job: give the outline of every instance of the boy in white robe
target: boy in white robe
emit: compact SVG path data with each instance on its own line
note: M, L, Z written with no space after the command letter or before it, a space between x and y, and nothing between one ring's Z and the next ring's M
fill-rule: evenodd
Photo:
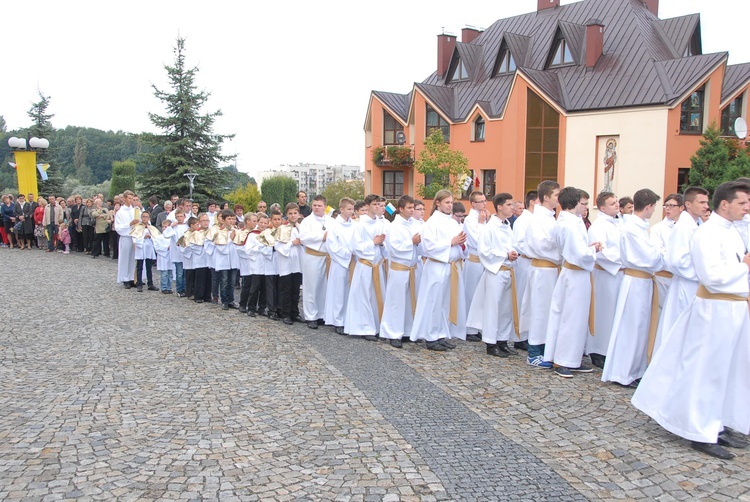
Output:
M516 248L519 254L519 258L515 264L515 269L517 293L519 314L524 311L522 305L524 293L531 267L531 258L528 256L526 248L526 231L533 215L534 206L538 203L538 191L532 190L526 194L525 201L525 208L512 225L512 227ZM514 340L514 348L522 350L528 350L528 328L518 334L518 338Z
M192 234L200 229L200 224L197 217L191 217L187 219L187 229L181 238L176 241L175 246L182 255L182 259L185 282L185 291L182 297L193 299L195 284L195 268L193 264L192 251L190 247L187 243Z
M117 281L123 283L126 289L130 289L134 284L135 263L133 242L130 232L133 226L139 223L140 219L135 216L135 209L132 205L134 193L127 189L123 194L122 203L115 215L114 224L114 229L119 236L118 245L118 260Z
M708 209L708 191L700 187L688 187L683 195L685 208L674 227L666 251L665 260L673 274L670 287L665 298L654 344L654 353L658 350L665 335L669 332L679 316L688 306L694 297L699 285L692 263L690 252L690 242L695 231L702 222L701 217Z
M150 213L144 210L141 214L141 222L133 226L130 233L135 247L134 258L135 258L136 286L138 292L143 292L143 271L145 267L147 282L147 289L150 291L159 291L153 284L152 269L157 257L154 249L153 238L160 236L160 231L150 224Z
M192 233L189 240L186 239L187 243L190 248L190 257L192 258L194 269L194 299L195 303L211 303L212 299L211 286L211 271L209 267L209 262L208 255L206 251L207 234L209 230L210 221L207 214L201 213L198 217L199 229Z
M467 325L481 331L487 354L496 357L504 357L517 352L509 348L508 341L517 335L516 331L517 315L517 294L513 290L514 266L519 254L514 248L513 232L508 220L513 214L515 205L511 193L499 193L494 196L493 203L495 214L489 220L478 241L478 255L483 267L483 272L473 298L467 317Z
M557 222L555 237L563 259L562 270L554 288L547 329L544 360L553 363L555 375L565 378L572 378L574 372L591 373L594 369L581 363L589 328L591 293L591 272L594 268L596 253L601 250L601 245L598 241L589 246L587 232L581 216L586 208L583 202L588 203L588 195L573 187L566 187L560 191L558 199L561 209Z
M558 206L559 183L548 180L540 183L537 190L540 202L534 208L534 213L526 232L526 251L532 262L523 297L520 330L529 332L527 364L537 368L551 368L552 364L544 360L543 355L552 296L558 276L558 268L561 264L561 255L554 233L556 229L555 210Z
M164 229L163 234L165 238L170 239L170 260L172 264L174 272L176 294L180 297L184 297L186 288L185 281L185 276L183 264L183 254L176 243L184 234L189 226L185 223L186 219L186 213L181 209L175 210L175 222L170 222L170 226Z
M665 217L659 222L650 228L650 235L654 236L662 249L665 258L668 251L670 239L677 221L683 209L683 196L680 194L670 194L665 200L663 206L665 213ZM655 273L655 279L659 294L659 312L660 316L670 287L672 282L673 272L670 267L669 262L665 260L664 265L664 269Z
M417 305L411 337L411 341L425 340L428 350L440 351L455 348L455 344L447 339L452 338L466 339L466 318L464 284L461 275L461 261L463 256L466 238L466 234L460 230L459 224L451 216L453 205L453 197L449 190L439 190L435 197L434 211L422 228L421 239L423 254L426 258L417 296Z
M172 223L165 219L162 223L162 234L158 237L153 237L152 239L157 258L157 269L160 275L160 289L163 294L172 294L172 276L173 266L171 260L170 246L171 244L171 238L164 236L164 231L168 229Z
M365 199L367 214L360 216L352 237L352 252L356 259L356 263L351 281L344 323L344 333L354 336L360 336L369 341L377 341L377 335L379 331L385 291L385 279L382 269L385 254L384 245L386 234L384 219L378 217L380 201L380 197L371 193Z
M667 430L691 441L694 449L718 458L731 459L733 455L722 446L741 448L747 447L747 441L725 428L731 428L744 434L750 433L750 405L747 398L750 394L750 319L748 315L748 271L750 267L750 254L732 222L741 220L750 209L750 186L739 182L721 184L715 191L713 203L715 209L708 221L695 231L690 247L692 261L700 286L688 309L681 315L652 361L632 399L632 404L651 417Z
M299 295L302 278L300 262L300 250L301 244L299 230L297 222L300 215L297 203L288 203L285 208L285 212L287 219L274 246L278 261L279 279L279 312L284 324L291 325L295 322L303 322L299 310Z
M241 291L241 299L240 312L243 307L247 307L245 311L249 317L256 317L259 313L263 315L267 308L265 292L265 259L261 252L262 245L258 239L259 235L268 228L270 221L269 216L261 212L257 214L257 228L253 229L248 236L242 249L243 254L247 256L250 262L249 267L249 278L246 278Z
M483 192L475 191L470 194L470 201L471 209L464 219L463 230L467 234L466 247L467 258L464 263L463 272L467 313L470 309L471 304L484 268L481 264L477 249L479 237L491 215L486 209L487 199ZM475 328L467 325L467 341L480 341L479 331Z
M421 230L424 223L424 219L425 206L422 200L415 199L414 210L411 220L413 229L415 234L421 234ZM421 280L421 276L424 264L423 258L421 239L417 249L417 256L416 285L418 289Z
M654 273L663 269L663 249L648 233L648 220L653 214L659 196L649 189L642 189L633 194L634 212L624 223L621 236L621 257L624 269L624 277L619 290L613 326L602 376L604 382L612 381L627 386L636 385L646 369L650 341L655 332L658 321L658 306L654 301L655 290Z
M327 250L331 261L327 281L325 305L325 323L334 327L337 334L343 335L347 301L349 290L350 273L353 269L351 246L354 228L354 221L352 217L354 212L355 200L346 197L339 200L339 209L340 213L336 218L329 229L326 241Z
M612 192L602 192L597 196L596 203L599 210L599 214L588 230L589 243L600 242L603 248L596 254L596 262L593 273L595 297L594 335L586 338L586 350L593 365L600 368L604 366L612 328L620 285L624 276L620 252L620 245L622 220L619 216L619 203L617 197Z
M397 348L402 348L402 338L410 336L413 322L413 317L416 306L416 289L417 247L421 240L420 234L414 232L414 226L411 219L414 211L414 199L405 194L397 201L398 213L389 227L385 243L389 258L389 269L379 336L384 339L388 339L391 346Z
M303 219L299 227L300 240L304 248L302 256L303 292L303 307L304 317L310 329L316 329L320 325L324 324L327 275L326 272L329 268L330 258L327 253L326 241L327 235L327 230L334 221L325 214L327 203L325 197L318 195L312 201L312 213Z

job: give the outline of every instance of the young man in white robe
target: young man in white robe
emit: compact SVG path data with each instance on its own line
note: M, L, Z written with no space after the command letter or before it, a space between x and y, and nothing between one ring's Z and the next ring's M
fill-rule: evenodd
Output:
M668 251L670 239L677 221L683 209L683 196L680 194L670 194L665 200L663 205L665 216L662 220L654 225L650 229L650 235L654 236L656 240L664 251L665 258ZM657 284L659 295L659 309L660 317L668 291L672 283L673 273L667 260L665 260L664 269L655 273L655 280Z
M669 332L679 316L688 306L694 297L699 285L690 254L690 243L694 233L702 222L701 217L709 209L708 196L708 191L700 187L690 187L684 191L683 197L685 210L681 212L679 218L673 228L669 242L666 249L665 261L673 275L670 287L666 296L660 317L654 347L654 353L658 350L665 335Z
M517 295L514 289L514 266L518 257L509 218L513 215L515 206L512 195L508 193L500 193L495 195L492 202L496 212L489 220L479 237L477 252L483 268L483 272L473 298L467 316L467 326L481 330L482 340L486 345L486 354L497 357L507 357L518 352L508 347L508 341L517 336Z
M515 271L519 314L524 310L522 305L524 293L527 283L528 276L531 268L531 258L528 256L526 248L526 231L533 215L534 208L538 201L538 191L532 190L526 194L525 201L525 208L512 225L512 229L516 248L519 254L519 258L515 264ZM528 330L527 328L518 334L518 338L514 338L514 348L522 350L528 350Z
M134 194L131 190L127 190L123 193L122 204L115 214L114 229L119 236L118 247L118 258L117 281L123 283L126 289L130 289L134 285L135 263L133 239L130 235L132 227L139 223L140 219L136 217L135 210L132 204Z
M658 320L658 306L655 302L655 290L654 273L663 269L663 250L659 244L648 232L649 222L660 196L648 189L642 189L633 194L634 212L624 223L621 236L621 257L624 269L624 277L620 286L611 335L602 376L604 382L615 382L625 386L636 385L646 370L649 346L655 333Z
M594 268L596 255L602 248L599 241L589 245L587 232L582 217L588 203L588 195L573 187L565 187L560 191L558 199L561 209L557 222L555 237L563 259L562 270L556 283L551 303L545 345L544 360L553 364L555 374L564 378L572 378L574 373L589 373L593 371L592 367L584 365L581 361L590 329L591 274Z
M130 235L133 240L135 248L134 254L135 262L136 281L135 285L138 292L143 292L143 273L145 269L147 284L147 290L152 291L160 290L153 283L153 274L152 269L157 257L154 247L153 239L161 235L160 231L155 227L150 224L150 213L147 211L143 211L140 216L142 220L131 228Z
M385 279L382 269L385 254L384 245L386 233L385 219L379 217L380 196L371 194L365 197L366 214L361 216L354 229L352 240L352 252L356 259L356 263L352 277L344 322L344 332L352 336L360 336L369 341L377 341L382 313L385 290Z
M421 234L421 229L425 222L424 221L425 206L423 201L415 198L414 207L414 211L411 220L415 235L416 234ZM424 265L421 239L417 249L418 261L417 259L416 282L417 290L421 280L422 271Z
M467 234L466 247L467 256L463 268L464 286L466 297L467 313L470 309L471 304L484 268L481 263L477 251L479 235L486 227L490 214L487 210L487 199L482 191L473 191L469 197L471 209L465 217L463 223L463 231ZM467 325L467 341L478 341L482 339L477 329Z
M299 206L295 203L288 203L285 208L286 223L282 228L279 239L275 242L274 247L277 257L279 269L279 309L282 322L287 325L303 321L299 311L299 296L302 279L300 260L301 241L299 237L299 230L297 222L299 217Z
M188 230L188 226L186 222L186 215L182 209L175 210L175 217L176 221L170 222L170 226L165 228L162 235L166 238L170 240L170 259L175 276L175 286L177 297L184 297L186 288L185 279L185 274L183 268L183 254L179 247L175 244L184 234Z
M412 218L414 210L414 199L406 194L400 198L397 203L398 213L389 227L385 243L389 258L389 265L388 276L380 328L380 337L389 340L391 347L402 348L402 338L411 336L414 312L416 308L416 271L418 258L416 249L421 241L421 235L415 232Z
M700 286L688 309L681 315L652 361L632 399L632 404L672 433L691 441L694 449L721 459L729 459L735 456L723 447L745 448L748 442L727 428L746 434L750 432L750 366L747 359L750 354L750 318L748 314L748 272L750 268L750 255L741 236L733 224L750 211L750 186L740 182L728 182L716 188L713 201L714 210L707 222L695 230L690 246L692 261Z
M455 348L455 344L449 341L450 338L466 339L466 318L464 284L461 275L461 262L465 248L466 234L460 230L459 224L451 215L453 208L453 197L449 190L439 190L435 196L434 211L422 228L421 239L423 254L426 258L417 296L417 305L411 337L411 341L424 340L429 350L440 351Z
M312 201L312 213L301 221L299 228L300 239L304 249L302 256L303 292L303 314L309 328L314 329L324 324L327 277L330 260L326 247L327 230L331 227L333 220L325 214L327 202L325 197L318 195Z
M531 260L531 266L523 296L520 331L528 331L528 349L527 364L533 367L549 369L553 365L543 359L551 301L558 275L558 268L561 264L561 254L554 234L556 230L555 210L558 206L559 184L554 181L549 180L541 182L537 189L540 203L535 206L533 215L526 232L526 252Z
M596 202L599 214L588 230L589 243L600 242L603 248L596 254L596 262L593 273L595 294L594 335L586 338L586 350L593 365L600 368L604 366L612 328L620 285L624 276L620 252L620 244L622 224L622 220L619 216L619 203L617 197L612 192L602 192L597 197Z
M339 214L329 228L326 241L326 246L331 261L327 281L325 304L325 323L334 327L337 334L344 335L344 321L350 282L350 271L353 272L353 267L351 245L354 229L354 222L352 218L355 202L352 198L344 197L339 202Z

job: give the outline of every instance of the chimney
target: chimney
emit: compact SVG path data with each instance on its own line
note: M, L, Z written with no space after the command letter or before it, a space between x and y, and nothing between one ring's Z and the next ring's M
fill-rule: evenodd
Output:
M659 0L642 0L642 1L644 5L654 16L658 17L659 5Z
M538 6L537 10L540 11L551 8L559 7L560 3L560 0L538 0Z
M482 32L482 31L475 28L466 27L462 29L461 38L462 36L462 43L468 44L477 38Z
M454 35L446 34L440 34L438 37L438 57L437 72L438 76L444 76L447 72L456 43L456 38Z
M586 30L586 66L590 68L594 67L603 53L603 40L604 26L602 22L597 20L592 20L587 23Z

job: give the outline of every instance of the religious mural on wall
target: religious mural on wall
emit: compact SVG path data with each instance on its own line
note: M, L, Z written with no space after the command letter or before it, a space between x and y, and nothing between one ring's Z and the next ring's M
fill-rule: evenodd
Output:
M595 178L596 194L600 193L604 191L616 193L615 176L620 176L618 158L619 136L606 135L608 136L597 136L597 161L595 173Z

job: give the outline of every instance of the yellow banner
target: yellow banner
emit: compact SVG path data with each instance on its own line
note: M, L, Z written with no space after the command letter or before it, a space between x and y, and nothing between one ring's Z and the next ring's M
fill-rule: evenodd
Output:
M37 171L36 162L36 152L30 151L16 151L14 152L18 182L18 193L28 196L28 194L33 194L34 198L31 202L35 201L38 196Z

